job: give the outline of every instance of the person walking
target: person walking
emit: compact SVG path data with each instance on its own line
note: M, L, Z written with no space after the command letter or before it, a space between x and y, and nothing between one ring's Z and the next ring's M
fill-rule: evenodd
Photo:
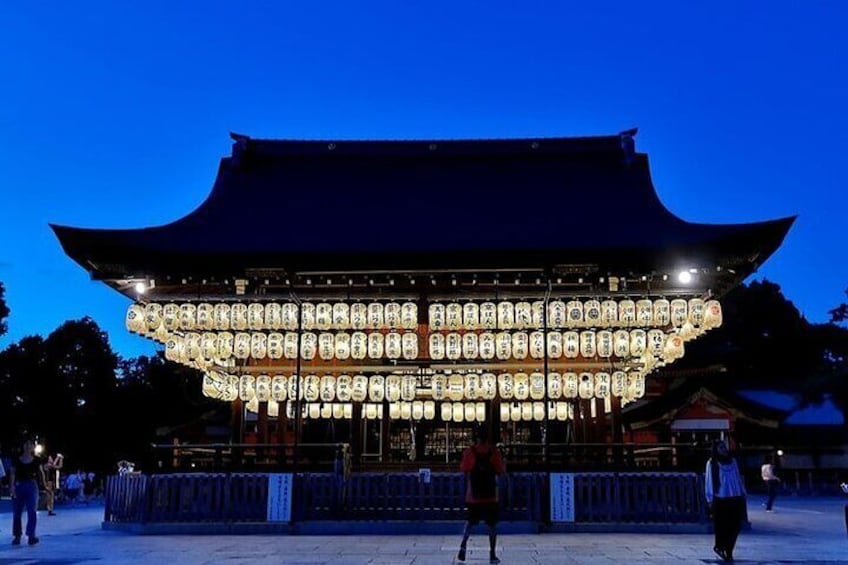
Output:
M497 475L505 473L505 466L499 450L488 443L487 427L480 425L475 432L475 443L464 451L459 470L466 475L466 496L467 518L457 558L459 562L464 562L466 558L467 544L472 527L482 521L487 524L489 531L489 562L494 565L501 562L496 554L498 511Z
M745 499L746 493L743 480L736 461L730 454L727 444L722 440L717 440L712 447L712 457L707 461L705 473L705 495L713 520L715 541L713 551L725 561L732 561L737 538L741 530L745 509Z
M773 505L781 480L775 473L772 455L767 455L761 468L761 476L766 485L768 498L765 504L766 512L773 512Z
M39 484L44 484L43 463L35 454L35 442L28 438L23 441L21 454L13 460L10 472L10 489L13 506L13 545L20 545L22 532L22 514L26 506L27 516L26 533L29 545L36 545L39 541L36 532L37 515L36 510L39 491Z

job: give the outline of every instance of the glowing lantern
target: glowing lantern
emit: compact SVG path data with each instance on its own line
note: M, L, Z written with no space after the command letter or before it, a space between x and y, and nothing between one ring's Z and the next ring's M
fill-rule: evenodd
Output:
M424 419L429 420L433 420L435 417L435 402L431 401L424 401L423 410Z
M462 328L462 314L463 310L461 305L457 303L449 303L446 307L446 328L449 330L458 330Z
M532 328L532 312L531 303L524 301L522 301L515 304L514 308L515 328L518 329L528 329Z
M643 398L645 392L645 377L643 373L628 373L628 396L633 399Z
M542 402L533 402L532 407L533 419L537 421L543 421L545 418L545 404Z
M284 333L283 350L283 354L286 359L296 359L298 355L298 334L290 332L285 334Z
M703 326L705 315L705 302L699 298L693 298L688 301L688 321L696 328Z
M336 397L341 402L349 402L352 398L352 379L350 375L342 374L337 377L336 382Z
M597 372L594 377L594 397L605 399L610 396L611 382L611 377L609 373L603 372Z
M491 400L495 398L497 394L497 380L494 374L490 373L485 373L480 376L480 397L484 400Z
M152 332L158 329L162 324L162 316L163 308L161 304L155 303L148 303L144 310L144 332L148 331ZM193 323L192 326L184 329L194 329ZM191 305L193 309L195 307Z
M239 385L240 379L235 375L227 375L226 377L228 382L227 383L224 394L222 400L230 402L235 401L238 397Z
M332 414L334 419L342 419L344 416L344 404L334 404L332 407Z
M672 325L676 328L678 328L688 321L688 313L687 302L682 299L675 299L670 302L671 318Z
M500 418L501 422L510 422L510 406L507 404L500 404L499 410L500 412Z
M292 303L285 303L281 305L281 322L282 328L280 329L294 330L298 328L298 308L296 304Z
M137 333L142 333L146 327L144 308L138 304L133 304L128 308L125 320L126 327L130 332Z
M568 302L567 307L567 323L568 327L582 327L584 320L583 303L578 300L573 300Z
M363 375L355 375L352 380L351 399L355 402L363 402L366 400L368 392L368 378Z
M417 421L423 419L424 415L424 403L421 401L415 401L411 403L412 409L411 413L412 419Z
M672 362L683 357L684 355L684 341L682 337L678 335L669 335L665 341L662 357L665 362Z
M166 340L165 347L165 358L170 361L178 361L183 355L182 350L184 346L182 338L176 336L172 336Z
M268 303L264 306L263 319L264 328L272 330L278 330L282 328L282 309L280 304L272 302L273 303Z
M304 398L303 383L303 379L296 375L292 375L288 380L288 390L287 395L290 400L301 400Z
M487 330L492 330L497 328L497 308L495 304L491 302L485 302L480 305L479 313L480 319L480 327Z
M383 328L385 324L384 317L384 306L380 303L369 303L367 307L367 327L371 329L379 329Z
M179 305L172 303L163 305L162 314L162 324L165 329L170 332L171 332L179 328ZM212 318L209 329L218 329L216 323L214 316L214 307L212 307Z
M492 360L495 356L495 337L493 333L489 332L484 332L479 335L479 355L482 360Z
M247 313L248 329L255 330L260 330L264 328L264 305L257 303L252 303L248 305ZM200 308L198 308L198 325L200 325Z
M446 402L441 404L440 409L440 415L442 420L448 422L452 421L452 405Z
M510 408L510 420L516 422L521 421L522 417L522 405L519 403L513 403Z
M596 336L594 331L590 330L580 332L580 353L583 358L590 358L595 356L597 351L596 346Z
M637 322L636 317L636 306L634 300L626 299L619 302L618 320L620 325L626 327L635 326Z
M575 373L568 372L563 375L564 382L563 393L563 397L568 398L577 398L579 391L579 376Z
M417 391L417 378L414 376L407 375L402 377L401 382L401 399L405 401L411 401L415 399Z
M678 330L679 335L684 341L688 341L696 337L696 330L694 326L687 320Z
M431 379L431 392L433 399L439 401L444 400L446 396L447 378L445 375L433 375Z
M666 337L664 331L657 329L653 329L647 332L647 350L650 355L657 357L663 356Z
M479 305L473 302L469 302L463 305L462 324L465 330L471 330L478 329L480 325L479 312Z
M238 359L247 359L250 355L250 334L243 332L239 332L234 335L233 355Z
M368 334L368 357L372 359L379 359L383 357L384 349L384 337L382 333L374 333Z
M301 348L300 355L305 360L313 360L317 353L318 340L317 335L311 332L304 332L301 336Z
M250 356L255 359L264 359L267 354L267 337L264 333L258 332L251 333L250 352Z
M502 360L509 359L512 355L512 342L510 334L506 332L498 332L495 337L495 352L497 359Z
M230 329L231 307L228 303L216 303L213 308L213 325L216 330L226 330ZM179 320L177 320L175 328L179 326ZM171 314L169 310L168 318L170 318ZM179 312L177 316L179 319Z
M477 334L469 332L464 334L462 337L462 351L464 359L476 359L479 353L478 338Z
M565 357L571 359L578 357L580 350L580 334L575 331L563 332L563 352Z
M401 307L399 303L391 302L384 305L384 317L385 325L390 329L399 329L401 326Z
M370 420L376 419L377 415L377 408L375 404L365 404L364 407L365 408L364 413L366 419L372 419Z
M184 347L184 357L181 355L181 361L188 360L195 360L201 357L201 335L195 332L186 332L183 339Z
M641 326L649 326L653 325L653 303L647 299L640 299L635 303L636 313L636 325Z
M601 303L601 327L609 327L618 325L618 304L613 300L606 300Z
M228 359L233 355L234 345L234 335L229 332L218 332L216 338L216 354L219 359Z
M528 402L521 404L521 419L524 421L532 421L533 417L533 404Z
M381 375L373 375L369 378L368 397L371 402L382 402L385 396L385 378Z
M301 306L301 328L305 330L311 330L316 329L317 323L317 319L316 304L305 302Z
M308 402L316 402L320 396L320 378L316 375L307 375L303 380L303 398Z
M270 332L267 337L267 357L274 360L281 359L283 356L283 345L284 335L278 332Z
M503 373L498 376L498 389L499 395L502 400L512 400L514 397L514 379L512 375L508 373Z
M362 303L355 303L350 306L350 325L353 330L362 330L368 327L367 306Z
M446 337L446 357L450 360L456 360L460 359L462 352L462 338L460 334L456 333L449 333Z
M584 303L584 324L588 327L602 327L601 304L598 300L589 300Z
M320 406L320 418L331 418L332 414L332 404L321 403Z
M531 305L532 325L531 327L535 329L541 329L544 325L544 302L540 300L536 300Z
M581 373L579 379L578 391L580 399L589 399L593 397L594 393L594 379L592 373Z
M705 303L705 308L703 326L705 330L709 330L717 328L722 325L722 311L720 303L716 300L710 300Z
M556 331L548 333L547 340L547 354L549 358L558 359L562 357L563 353L563 337L561 333Z
M386 388L386 399L390 402L396 402L400 400L401 396L401 377L397 375L390 375L385 378Z
M647 343L647 336L645 331L641 329L638 329L630 331L630 352L632 356L637 357L641 356L646 351Z
M334 351L335 358L341 360L347 360L350 356L350 335L344 332L337 332L333 337L333 343L332 348Z
M525 373L518 373L513 376L514 386L514 398L517 400L526 400L529 396L529 376Z
M464 406L464 419L467 421L472 422L476 421L476 412L474 403L466 403Z
M530 356L535 359L543 359L545 352L545 340L543 332L539 331L535 331L529 334L529 348Z
M344 404L343 407L343 414L344 418L350 420L352 417L352 404ZM381 411L378 410L378 414L381 414Z
M550 373L548 377L547 388L547 395L549 399L556 400L562 397L563 389L563 376L559 373Z
M401 305L401 326L403 329L412 330L416 329L418 325L418 314L417 305L412 302L406 302Z
M671 320L670 309L670 304L668 300L664 299L658 299L653 302L653 324L660 327L668 326Z
M626 330L618 330L613 333L614 353L615 356L621 358L626 358L630 356L630 333Z
M529 374L529 397L533 400L541 400L545 398L546 386L545 378L544 374L537 372Z
M259 402L268 402L271 398L271 376L263 374L256 377L255 385L256 389L256 397Z
M385 350L386 356L390 359L399 359L402 353L401 336L399 333L393 331L385 335Z
M214 308L212 304L206 303L197 304L196 315L196 328L202 330L210 330L214 329ZM164 308L163 310L163 323L164 321Z
M251 375L242 375L239 380L239 399L246 402L253 400L256 394L255 385L255 378Z
M613 333L608 330L602 330L596 333L596 344L598 356L602 358L608 358L612 356L614 349Z
M287 378L282 375L275 375L271 380L271 396L272 400L278 402L285 401L287 398L288 387L287 389Z
M362 360L366 358L368 349L368 340L367 335L363 332L355 332L351 335L350 344L350 357L355 360Z
M230 326L233 330L242 331L247 329L247 311L248 309L246 304L240 303L234 303L230 309ZM191 305L182 305L180 314L181 320L181 327L185 325L188 319L193 319L195 314L194 312L186 313L186 307Z
M320 386L319 396L321 401L325 403L333 402L335 398L335 377L331 375L325 375L320 378L319 386Z
M568 403L562 402L557 402L556 405L556 419L559 421L564 421L568 420L568 407L569 409Z
M457 402L452 404L452 418L454 422L458 422L460 423L464 421L464 406L461 402Z
M401 339L402 355L405 360L413 360L418 358L418 335L412 332L408 332L403 334Z
M474 373L465 376L464 398L468 400L475 400L480 397L480 376Z
M434 333L429 336L429 357L433 360L442 360L445 356L445 335Z
M484 422L486 419L486 406L484 402L479 402L474 404L475 410L476 421L480 422Z
M202 392L204 396L215 399L220 399L224 395L227 381L225 377L215 372L204 374L202 386Z
M308 417L311 419L319 419L321 414L321 405L317 403L310 403L308 406Z
M449 400L456 401L461 401L464 396L464 379L462 375L455 374L448 376L446 395Z
M497 324L499 329L508 330L512 329L514 326L514 307L511 302L504 301L497 303Z
M201 357L207 360L213 360L217 355L217 334L212 332L206 332L201 335L200 347L201 351Z
M332 305L328 303L322 302L315 305L315 328L321 330L327 330L331 328L332 324Z
M526 359L528 354L528 337L527 333L521 332L517 332L512 335L512 351L514 359Z
M445 329L446 325L446 310L444 304L430 304L428 311L429 317L429 327L431 331L439 331Z
M610 390L612 395L619 398L625 396L627 392L627 376L625 372L621 371L615 371L611 376Z
M548 327L560 329L561 328L565 328L569 322L570 318L569 319L570 310L562 300L554 300L548 303ZM581 306L581 319L582 317L582 304Z

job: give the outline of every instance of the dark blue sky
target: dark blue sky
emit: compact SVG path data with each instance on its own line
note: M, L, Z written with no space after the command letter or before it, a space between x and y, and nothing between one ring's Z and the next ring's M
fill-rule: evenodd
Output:
M125 356L152 351L150 344L122 329L127 300L103 285L89 281L86 273L64 255L46 223L91 227L143 227L172 221L196 207L210 190L219 158L230 151L229 131L274 138L456 138L611 134L638 125L637 149L650 154L655 184L665 206L686 220L700 222L747 222L800 214L786 242L757 274L776 281L809 319L823 322L848 285L848 251L844 234L848 195L844 187L848 152L848 49L844 33L848 4L838 2L602 2L594 9L585 2L196 2L55 2L0 2L0 272L12 313L1 347L30 333L48 333L64 320L91 314L108 332L114 347Z

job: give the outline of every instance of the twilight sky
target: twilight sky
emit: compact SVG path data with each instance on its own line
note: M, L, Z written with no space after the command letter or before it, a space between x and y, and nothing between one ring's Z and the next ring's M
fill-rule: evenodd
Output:
M229 131L270 138L469 138L604 135L638 126L637 149L650 155L654 181L661 199L672 212L688 221L718 223L748 222L800 214L783 247L754 275L775 281L811 321L826 321L827 310L843 300L848 281L846 164L848 160L848 50L844 29L848 8L844 2L600 2L471 2L206 2L2 2L0 6L0 272L12 314L0 347L31 333L47 334L65 320L90 315L108 332L114 348L125 357L154 351L150 342L126 333L122 323L128 300L97 282L64 255L47 222L86 227L145 227L173 221L195 208L209 193L219 159L230 152Z

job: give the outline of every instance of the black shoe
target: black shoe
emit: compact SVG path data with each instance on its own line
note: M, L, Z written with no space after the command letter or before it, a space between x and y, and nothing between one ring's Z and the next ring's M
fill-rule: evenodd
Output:
M11 545L20 545L21 541L21 540L20 536L14 536L11 543L13 544Z
M457 560L461 562L465 562L466 558L466 549L464 548L460 548L460 549L457 556Z
M28 545L30 545L30 546L38 544L39 542L40 541L38 537L34 536L30 536L29 538L28 536Z
M716 546L714 546L713 550L721 559L726 561L727 560L727 556L724 550Z
M496 555L492 554L491 556L490 554L490 559L489 563L492 565L496 565L500 563L500 560Z
M53 511L48 511L48 516L54 516L57 514Z

